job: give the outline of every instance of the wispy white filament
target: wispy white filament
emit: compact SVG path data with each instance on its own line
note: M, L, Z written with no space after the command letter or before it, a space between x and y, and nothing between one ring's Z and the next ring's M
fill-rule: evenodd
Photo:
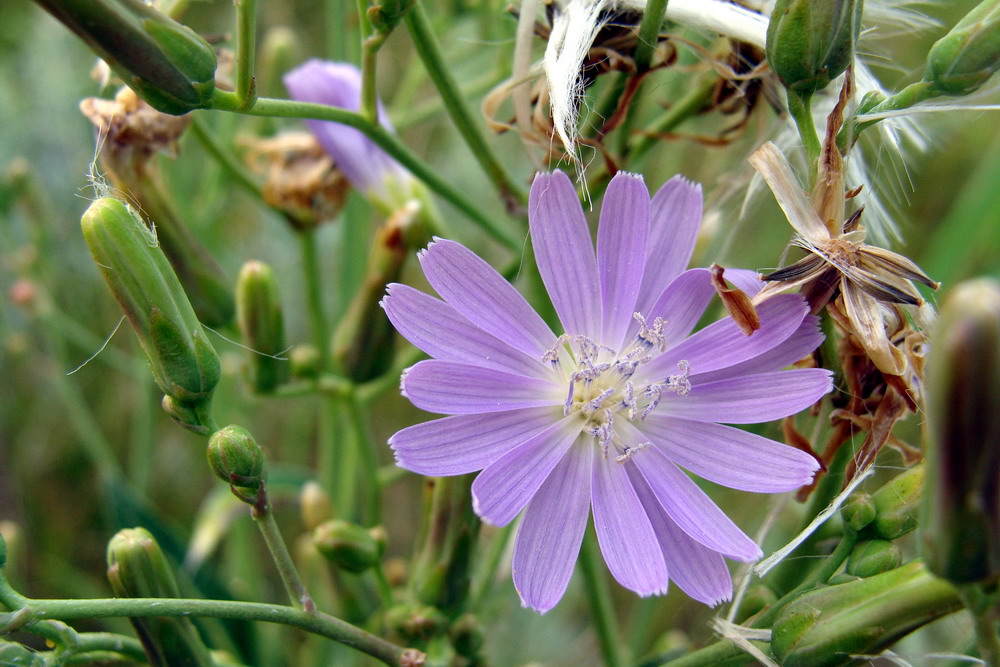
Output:
M712 628L730 642L756 659L759 663L768 667L781 667L769 658L758 648L752 644L750 640L770 642L771 638L771 629L748 628L724 620L716 616L711 622Z
M869 465L864 471L860 472L842 492L832 501L830 505L817 515L804 530L786 545L755 565L753 571L758 577L762 577L799 546L803 542L829 518L838 511L842 504L858 486L874 472L874 467Z

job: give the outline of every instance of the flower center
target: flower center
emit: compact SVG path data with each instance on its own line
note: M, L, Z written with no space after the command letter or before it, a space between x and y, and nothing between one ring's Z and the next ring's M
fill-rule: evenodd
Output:
M562 334L553 349L543 356L542 361L550 363L568 385L563 415L579 414L586 424L585 430L596 438L606 459L612 454L617 462L624 462L650 443L628 445L615 433L615 419L643 420L657 407L663 395L669 391L685 396L690 390L690 368L686 361L678 361L678 374L637 385L632 379L638 369L666 349L666 339L663 332L665 321L657 317L650 325L639 312L633 315L639 323L639 331L621 353L586 336Z

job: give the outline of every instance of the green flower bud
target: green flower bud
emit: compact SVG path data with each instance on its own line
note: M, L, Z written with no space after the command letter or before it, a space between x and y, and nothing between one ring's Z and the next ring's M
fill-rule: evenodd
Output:
M860 27L863 0L777 0L772 11L766 38L766 55L771 68L788 88L801 96L807 96L824 88L850 65Z
M911 531L916 527L918 509L925 473L925 464L920 464L895 477L873 494L872 499L877 513L874 523L874 533L882 539L893 540Z
M469 658L476 658L484 645L485 639L483 628L476 616L466 613L454 621L449 629L449 638L455 650L459 655Z
M265 459L262 450L253 437L246 429L236 425L229 425L212 434L207 449L207 458L210 468L217 477L230 485L235 495L245 502L252 503L256 501L258 493L264 484L266 477Z
M274 271L264 263L251 261L244 264L237 279L236 292L237 323L245 345L250 348L247 369L249 382L255 391L263 393L270 392L286 380L289 372L288 360L275 358L285 352L283 316Z
M313 533L313 540L316 547L326 558L344 570L355 573L360 573L377 564L380 560L385 548L384 540L378 539L379 533L372 534L376 529L369 530L357 525L341 520L330 520L317 527Z
M388 33L392 31L404 17L406 13L414 6L416 0L384 0L380 3L369 8L367 12L367 16L373 28L379 32Z
M959 21L949 33L935 43L929 50L924 78L938 94L954 96L968 95L983 86L1000 66L1000 0L984 0Z
M191 29L173 20L140 0L35 0L44 8L79 36L99 56L106 61L115 73L144 100L161 112L178 115L209 106L215 90L216 55L211 46Z
M10 642L0 639L0 664L4 667L46 667L47 663L43 655L29 649L21 644Z
M151 366L154 378L161 390L177 402L197 406L206 404L220 377L219 358L208 339L167 259L157 244L155 236L131 208L116 199L105 197L92 203L81 219L82 230L90 251L136 334Z
M109 543L107 551L108 577L116 596L130 598L179 598L180 591L167 559L151 534L142 528L120 530ZM130 618L152 666L213 666L212 659L190 619L170 617Z
M1000 403L1000 284L990 278L961 283L946 298L932 335L927 367L925 442L928 477L922 510L922 551L929 568L937 575L955 582L976 582L1000 575Z
M301 344L294 347L289 354L292 374L295 378L305 378L309 379L318 377L321 371L321 356L319 351L314 345L308 344Z
M761 582L753 582L747 589L741 601L736 617L737 621L742 621L753 616L778 599L773 589Z
M843 506L841 510L841 514L844 524L852 530L859 531L870 524L876 518L876 509L871 497L869 494L862 492L855 492Z
M771 648L782 667L830 667L846 664L847 656L859 654L868 655L879 653L916 628L958 609L962 606L955 589L948 583L934 577L917 561L868 578L812 590L802 595L782 610L773 626Z
M388 610L385 617L386 625L394 632L400 636L405 643L420 645L435 637L440 636L446 632L448 624L446 616L438 609L430 605L407 604L397 606Z
M902 562L902 553L894 543L886 540L875 539L862 542L857 544L847 559L846 568L847 573L856 577L870 577L899 567Z

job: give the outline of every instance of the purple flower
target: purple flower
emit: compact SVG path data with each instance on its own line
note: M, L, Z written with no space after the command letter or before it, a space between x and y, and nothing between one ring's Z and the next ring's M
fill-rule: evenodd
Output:
M766 493L791 490L809 482L819 464L804 452L718 422L741 424L779 419L808 407L831 389L830 372L820 369L781 370L816 348L823 338L802 297L782 294L759 305L761 328L748 337L728 318L689 335L715 293L707 269L684 270L692 252L701 215L701 188L678 177L667 183L651 201L641 176L620 173L610 182L602 209L595 254L585 218L570 180L559 171L535 177L529 201L530 231L541 275L566 333L557 337L511 285L481 259L458 243L438 239L419 255L423 271L443 301L401 284L392 284L382 304L397 330L434 359L419 362L404 373L401 391L420 409L451 416L405 428L389 439L400 466L421 474L443 476L481 471L472 486L475 510L488 524L505 525L523 512L513 556L513 579L523 604L543 613L554 606L566 590L590 513L606 563L619 583L643 596L665 593L669 578L695 599L714 605L731 597L732 584L723 556L751 562L762 552L683 471L735 489ZM754 273L729 270L725 276L751 295L762 287Z
M394 210L413 195L412 190L417 181L409 172L358 130L332 121L306 120L307 124L322 146L333 158L337 166L356 189ZM361 72L352 64L311 59L285 74L284 83L291 97L297 101L322 104L356 112L360 110L361 94ZM391 130L391 125L383 107L378 103L379 124Z

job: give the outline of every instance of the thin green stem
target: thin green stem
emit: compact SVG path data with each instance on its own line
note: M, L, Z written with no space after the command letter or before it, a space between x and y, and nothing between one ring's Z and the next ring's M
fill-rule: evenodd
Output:
M997 598L995 593L991 594L985 592L980 584L972 584L964 586L955 586L960 598L965 607L969 610L973 618L973 627L980 656L988 667L1000 667L1000 636L998 636L998 621L1000 621L1000 609L997 605Z
M415 47L439 93L454 124L507 205L522 204L527 201L526 193L512 181L487 141L478 121L469 108L441 53L441 49L421 4L418 0L404 18Z
M580 552L580 561L587 597L590 604L594 627L597 633L602 654L606 667L618 667L624 664L618 639L620 635L610 597L610 592L600 564L602 560L595 533L588 527Z
M393 593L384 569L383 564L379 561L372 570L376 583L376 587L380 603L383 609L391 609L395 604Z
M297 609L314 612L315 605L300 577L275 520L266 497L266 489L262 488L259 493L265 496L254 508L252 514L254 521L259 528L285 587L293 606Z
M684 121L693 116L704 107L709 101L718 81L718 76L713 73L709 73L698 78L684 96L670 107L659 119L655 120L647 133L634 137L628 152L632 159L638 159L656 145L660 138L658 135L671 131Z
M252 107L256 100L256 86L254 74L255 64L257 0L236 0L237 28L236 94L240 102L241 107L245 109Z
M383 127L374 125L357 113L319 104L260 97L252 108L242 109L233 93L217 90L213 98L211 109L264 117L276 117L325 120L340 123L357 129L426 184L429 188L462 212L477 226L495 240L515 251L520 249L521 240L510 231L500 226L442 176L412 153L397 137Z
M353 392L349 398L349 404L347 408L347 416L350 422L349 427L353 435L351 444L356 448L364 479L364 486L362 490L364 497L364 503L359 513L365 525L376 525L382 522L380 501L379 468L375 445L371 440L365 420L366 410L365 405L359 401Z
M361 71L362 79L360 112L363 117L375 126L379 125L377 102L376 75L377 55L387 37L386 33L377 32L362 41L362 52Z
M801 96L789 89L787 96L789 112L795 123L805 148L810 177L810 189L815 181L818 167L818 160L822 149L812 113L811 104L811 95Z
M655 48L667 5L667 0L649 0L644 11L639 28L637 45L634 58L638 72L648 71Z
M324 370L328 369L330 362L330 333L322 297L323 291L323 281L318 248L316 240L317 233L316 228L310 227L298 231L302 259L303 275L306 291L307 309L313 341L320 355L320 368Z
M248 170L243 162L231 151L215 138L213 133L199 116L195 115L192 120L190 128L192 132L204 148L234 180L238 184L259 200L264 201L263 187Z
M18 595L14 606L17 623L29 624L44 619L72 620L94 618L141 617L204 617L275 623L298 628L352 647L389 665L401 665L406 655L418 657L418 653L412 649L405 649L332 616L318 611L308 612L291 607L261 603L215 600L168 598L142 598L43 600L28 599ZM0 595L2 595L4 581L0 580Z
M513 532L513 522L496 531L493 536L484 558L479 561L480 566L474 580L472 588L470 609L474 611L481 609L493 586L501 561Z
M351 399L349 395L330 397L329 404L331 439L331 451L330 458L332 462L330 469L334 505L341 516L356 521L360 520L358 508L358 497L360 458L360 449L353 426L351 414Z
M56 652L61 662L73 657L88 653L106 651L138 661L145 662L147 657L141 643L133 637L124 635L104 632L78 633L71 627L58 621L39 621L25 628L26 631L44 638L58 647Z

